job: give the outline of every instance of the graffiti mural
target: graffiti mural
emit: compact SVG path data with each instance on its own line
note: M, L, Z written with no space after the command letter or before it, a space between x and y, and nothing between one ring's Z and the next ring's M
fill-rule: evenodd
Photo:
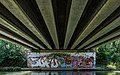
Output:
M95 59L96 53L94 52L80 53L59 53L61 52L57 53L35 53L29 52L27 57L27 61L28 67L34 67L49 68L91 68L95 67Z

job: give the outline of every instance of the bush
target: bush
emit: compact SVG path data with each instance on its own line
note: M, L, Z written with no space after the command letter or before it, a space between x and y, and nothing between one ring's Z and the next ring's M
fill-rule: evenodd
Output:
M25 67L22 65L27 65L23 62L26 62L26 53L27 53L29 49L26 48L20 45L16 44L12 44L12 43L1 40L0 41L0 66L3 67Z
M106 67L113 67L114 66L115 67L116 66L116 68L120 68L120 40L117 41L114 41L115 42L109 43L109 44L105 44L105 45L103 45L96 48L96 55L98 56L96 57L96 63L98 65L106 66ZM112 64L111 63L112 63ZM108 66L109 65L109 66ZM111 66L112 65L112 66Z

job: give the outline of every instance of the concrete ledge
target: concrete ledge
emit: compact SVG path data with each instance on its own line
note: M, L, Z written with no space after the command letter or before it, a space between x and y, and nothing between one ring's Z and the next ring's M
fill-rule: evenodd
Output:
M0 67L0 71L120 71L120 68L115 69L109 68L105 68L107 69L103 68L27 68L13 67Z
M20 71L22 69L19 67L0 67L0 71Z

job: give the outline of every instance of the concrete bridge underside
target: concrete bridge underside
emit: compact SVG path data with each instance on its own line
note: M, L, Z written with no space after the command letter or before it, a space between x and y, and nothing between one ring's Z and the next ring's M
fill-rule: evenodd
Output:
M47 49L61 50L64 49L75 49L79 50L86 49L90 49L102 44L118 39L120 39L120 0L0 0L0 39L5 39L23 45L32 49L38 50Z

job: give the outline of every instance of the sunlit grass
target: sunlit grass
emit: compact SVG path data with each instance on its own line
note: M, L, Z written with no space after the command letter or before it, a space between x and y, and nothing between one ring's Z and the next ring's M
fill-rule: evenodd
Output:
M31 71L23 71L19 72L6 72L6 74L4 75L30 75Z
M105 67L110 68L114 68L115 70L116 66L114 65L110 65L112 64L108 65Z

